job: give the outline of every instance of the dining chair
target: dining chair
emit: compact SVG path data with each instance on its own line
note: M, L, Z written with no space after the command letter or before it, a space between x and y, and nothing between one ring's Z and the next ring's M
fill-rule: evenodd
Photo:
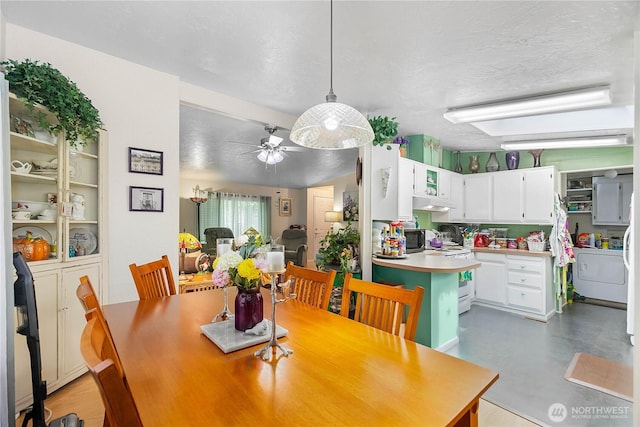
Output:
M406 307L409 307L404 332L404 339L414 340L424 292L424 288L419 286L411 290L353 278L351 274L347 273L344 281L343 288L341 311L342 316L349 317L351 293L356 293L354 320L396 335L400 335L400 328Z
M291 261L289 261L286 268L285 275L285 281L291 279L291 292L296 294L296 299L304 303L323 309L327 309L336 275L336 270L324 271L314 270L303 267L297 266Z
M141 265L131 264L129 267L135 283L140 300L155 298L172 295L176 295L176 289L171 267L167 255L163 255L161 259Z
M120 359L115 348L115 345L101 307L97 299L97 296L88 276L82 276L80 279L80 283L76 290L76 294L85 311L85 316L88 321L95 318L99 322L101 323L106 335L107 344L104 348L105 353L113 361L121 375L124 375L124 373Z
M104 426L113 427L143 427L138 411L130 391L121 372L117 368L116 364L109 356L109 346L108 333L97 317L92 317L86 324L81 336L80 349L85 362L99 389L105 409L105 417Z

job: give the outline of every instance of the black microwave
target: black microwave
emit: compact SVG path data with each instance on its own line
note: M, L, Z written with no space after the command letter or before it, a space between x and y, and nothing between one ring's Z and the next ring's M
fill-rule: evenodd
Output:
M405 229L404 232L406 239L406 253L413 253L422 252L426 247L426 236L425 229Z

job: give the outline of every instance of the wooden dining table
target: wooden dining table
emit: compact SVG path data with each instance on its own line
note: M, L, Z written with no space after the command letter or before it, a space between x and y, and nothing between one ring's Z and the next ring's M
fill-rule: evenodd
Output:
M104 312L123 366L127 381L144 425L149 427L168 426L231 426L270 425L293 426L323 425L412 426L476 426L479 398L499 378L496 372L326 311L292 300L276 305L276 323L287 329L288 335L277 341L295 352L287 358L278 351L267 362L253 355L264 343L225 354L200 331L200 325L208 324L223 307L223 292L219 289L160 298L105 305ZM271 312L270 294L263 288L265 316ZM229 306L233 312L235 287L229 290Z

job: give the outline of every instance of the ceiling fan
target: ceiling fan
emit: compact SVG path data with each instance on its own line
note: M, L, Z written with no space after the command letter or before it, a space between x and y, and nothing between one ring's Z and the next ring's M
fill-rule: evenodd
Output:
M257 147L257 149L243 154L254 153L258 153L257 158L261 161L265 163L265 167L268 165L274 165L284 160L285 152L302 151L305 149L298 147L286 146L280 145L284 139L273 134L278 130L278 126L267 124L264 128L268 135L260 139L260 143Z

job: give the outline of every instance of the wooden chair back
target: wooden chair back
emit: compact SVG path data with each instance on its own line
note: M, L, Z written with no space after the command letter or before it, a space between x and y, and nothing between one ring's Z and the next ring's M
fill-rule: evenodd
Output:
M80 279L80 283L76 291L76 294L85 311L85 316L88 321L95 318L101 325L106 334L106 339L108 342L103 346L105 357L112 359L122 377L124 373L120 359L115 348L115 345L101 307L98 301L97 296L88 276L82 276Z
M296 299L304 303L326 310L328 307L331 294L336 275L336 270L331 270L327 272L309 269L304 267L297 266L291 261L289 261L285 272L285 281L291 279L291 292L297 294Z
M132 396L123 376L118 370L113 360L109 358L107 348L109 347L108 332L104 329L102 324L97 317L93 317L87 323L82 333L80 346L84 360L100 391L105 409L105 420L104 425L111 427L142 427L142 423Z
M129 266L138 293L141 300L153 298L157 298L176 294L176 288L171 268L167 255L163 255L161 259L141 265L137 265L134 263Z
M424 292L424 287L417 286L413 290L376 283L353 278L351 274L347 273L344 281L341 311L342 316L349 317L350 304L352 291L357 293L356 299L354 320L394 334L399 335L402 322L406 307L408 307L404 336L405 339L414 340Z
M94 309L101 309L98 301L97 296L88 276L82 276L80 279L80 284L76 290L76 294L78 298L86 313Z

